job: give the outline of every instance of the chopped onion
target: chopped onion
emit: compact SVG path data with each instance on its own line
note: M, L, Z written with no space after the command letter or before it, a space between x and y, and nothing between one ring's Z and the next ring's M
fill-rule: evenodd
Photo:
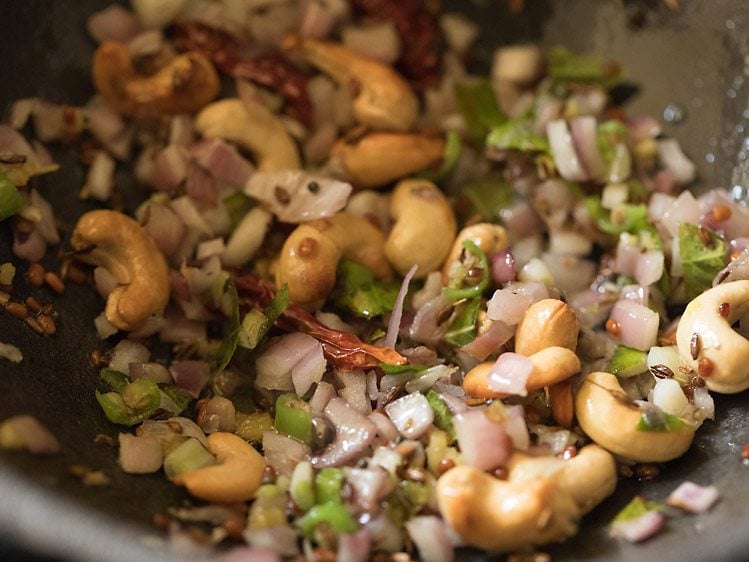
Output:
M368 529L363 528L352 534L342 534L338 536L338 548L335 559L339 562L367 562L370 558L370 552L372 545L372 538Z
M153 168L151 178L152 184L158 189L164 191L170 191L176 188L187 178L188 172L188 156L184 148L176 145L170 145L156 153L153 163Z
M151 202L146 204L143 218L142 225L148 233L153 239L160 251L167 256L173 255L179 248L185 236L185 225L178 215L169 207L156 203Z
M418 392L413 392L385 405L385 411L403 436L410 439L416 439L425 433L431 426L434 420L434 413L432 409L424 395Z
M648 306L650 292L649 287L641 285L626 285L621 288L620 297L621 299L631 301L641 305Z
M688 159L683 152L679 143L676 139L670 138L657 141L659 158L663 166L671 171L681 185L686 185L692 182L696 177L696 167L692 161Z
M17 232L14 232L12 251L17 257L30 262L39 262L45 255L47 248L47 244L39 229L35 229L23 239Z
M344 47L388 65L393 64L399 57L401 53L401 43L397 30L392 22L383 20L362 25L346 25L341 32L341 41Z
M690 481L685 481L676 488L668 497L666 501L669 505L682 509L691 513L705 513L717 502L720 496L718 489L714 486L702 486Z
M666 413L677 416L681 418L690 419L693 409L677 380L671 378L667 379L658 379L652 392L651 402Z
M252 540L259 540L254 537L259 534L263 536L262 540L270 542L272 546L236 546L232 547L215 557L215 562L282 562L281 554L277 552L279 547L277 542L277 535L270 533L279 527L268 527L244 531L244 538L250 545ZM284 526L280 528L287 528L294 537L296 543L297 531L289 526ZM293 556L299 553L294 544L294 552L287 555Z
M514 234L517 239L524 238L540 234L543 229L543 221L531 203L527 200L523 199L500 211L500 215L507 229Z
M313 456L310 461L314 468L319 468L330 466L342 466L355 459L365 451L376 435L377 429L374 423L354 409L342 398L333 397L328 403L324 410L325 414L334 425L336 429L336 438L320 455Z
M309 452L309 448L303 443L285 435L272 431L264 431L262 439L263 453L268 464L279 474L286 476L291 477L294 467L300 462L305 459Z
M651 537L660 531L665 522L665 517L660 511L649 511L639 517L622 521L617 521L612 524L609 531L610 537L623 538L630 542L634 543L643 541Z
M706 419L715 419L715 408L714 401L707 388L705 387L698 387L693 390L693 404L696 410L695 414L695 418L696 425L700 425Z
M199 243L196 250L196 260L201 262L213 256L222 256L224 252L224 241L222 237L219 237Z
M369 420L373 422L377 429L377 435L388 443L396 441L399 435L398 429L388 417L379 411L374 411L369 416Z
M254 170L253 165L239 153L236 148L221 139L216 138L204 140L193 145L190 149L190 153L197 163L216 179L230 184L237 187L243 187Z
M129 373L129 367L131 363L143 363L148 361L150 357L150 350L144 345L138 342L133 341L129 339L123 339L111 350L111 359L108 368L127 374Z
M203 234L210 236L214 234L213 230L203 217L192 199L185 195L171 200L169 203L170 208L176 213L187 227Z
M663 276L665 259L662 250L649 250L651 251L642 252L638 257L634 273L635 278L639 284L647 286L656 282Z
M574 118L570 122L570 130L576 153L580 158L582 166L586 171L590 179L597 180L603 179L606 173L606 166L599 150L597 138L597 125L596 118L588 115Z
M167 368L161 364L153 362L130 362L127 373L133 379L147 378L157 383L171 384L174 382L172 376Z
M106 104L103 99L97 96L91 99L83 110L87 128L93 135L112 155L121 160L125 160L129 158L132 140L134 135L134 128L126 123L122 117Z
M482 470L487 470L503 466L507 461L512 453L512 441L503 424L493 422L486 414L485 408L475 409L455 415L453 420L460 449L466 464Z
M447 523L441 518L433 515L423 515L412 518L405 523L406 530L419 552L419 559L425 562L452 562L455 557L452 543L449 535Z
M514 326L510 326L499 320L492 322L490 328L483 333L479 335L471 342L461 347L460 350L466 353L475 359L482 361L486 359L489 355L499 352L504 344L508 342L514 335Z
M199 360L188 360L184 361L175 361L170 365L169 370L175 384L195 398L197 398L203 388L210 378L211 371L208 362Z
M492 278L495 284L500 285L504 284L510 281L514 281L516 277L515 262L512 252L509 249L495 254L490 257Z
M318 384L309 402L312 412L317 413L323 412L331 398L336 397L336 392L335 387L329 383L322 381L318 383Z
M660 220L673 239L678 237L679 224L682 222L693 224L698 224L700 219L701 214L699 205L693 195L688 191L683 191L661 215Z
M419 267L415 263L405 275L398 294L388 323L388 327L385 342L386 347L394 348L397 338L401 323L404 302L407 295L408 289L410 282Z
M114 181L115 161L104 151L100 150L95 153L93 161L88 171L86 182L81 191L81 197L85 199L89 197L101 201L106 201L111 197L114 186Z
M131 0L131 5L143 26L147 28L162 28L170 23L181 14L188 0Z
M123 471L130 474L143 474L154 473L161 469L163 461L163 454L161 444L158 438L152 435L145 435L137 436L125 433L120 433L118 437L119 443L119 457L118 461Z
M440 364L429 368L420 373L408 381L405 385L406 392L422 392L427 390L433 386L437 381L442 380L449 381L453 373L457 372L457 368Z
M327 362L323 353L322 345L318 342L291 368L291 376L295 391L298 396L304 396L314 383L319 383L324 375L327 366Z
M595 277L597 268L596 264L592 261L587 259L582 259L574 256L562 255L562 256L549 253L543 253L541 258L547 269L553 277L554 282L550 284L564 293L573 293L583 289L589 286Z
M369 415L372 410L367 388L367 378L363 371L350 371L336 370L335 373L336 378L343 387L337 392L340 397L347 401L348 404L359 412L365 415Z
M527 292L519 291L514 287L508 287L496 291L487 303L487 317L492 320L499 321L509 326L513 326L519 323L526 311L533 301L533 296Z
M659 324L659 315L645 306L626 300L620 300L615 303L609 318L619 326L619 332L616 339L624 345L645 351L656 344Z
M571 133L565 120L558 119L547 123L547 134L556 168L564 179L571 181L586 181L588 176L576 152Z
M654 139L660 135L662 130L659 122L651 116L641 116L633 118L628 124L628 127L631 141L635 143L643 140Z
M290 525L278 525L271 527L265 527L258 529L248 529L244 531L244 537L248 544L252 545L252 549L269 549L281 556L293 557L300 553L297 544L299 537L299 531ZM256 558L252 557L245 562L255 562Z
M198 166L193 165L188 168L185 184L185 194L198 203L208 207L216 207L219 199L219 187L215 179Z
M222 257L223 264L230 267L240 267L249 261L259 249L272 222L272 214L260 207L254 207L242 218L229 239Z
M527 396L526 383L533 369L533 365L527 357L516 353L506 352L499 356L497 360L494 364L488 376L488 386L493 391L512 395Z
M364 524L364 528L369 532L372 538L372 550L393 553L403 550L403 535L402 531L384 512L374 517Z
M443 319L446 310L450 309L455 305L453 301L440 292L437 296L428 301L418 309L409 329L409 335L416 343L423 343L427 345L435 345L442 337L445 333L449 324L448 320Z
M118 332L118 328L114 326L107 320L104 312L101 312L94 320L94 325L98 335L100 339L104 340Z
M309 174L298 169L278 172L257 172L252 175L245 186L245 193L265 203L272 212L283 222L297 223L331 216L345 207L348 198L352 191L352 186L348 183Z
M384 497L388 495L394 486L389 474L384 468L376 465L367 468L345 468L344 472L347 482L354 492L354 500L362 510L369 512L373 511L377 508L379 503Z
M506 406L507 413L507 417L505 421L505 430L512 441L514 448L523 451L528 450L531 444L529 431L525 420L524 409L522 405Z
M295 332L277 338L256 360L256 368L257 374L255 384L261 388L287 391L294 390L295 368L300 367L296 372L296 378L300 388L306 387L305 392L313 382L319 382L324 371L325 365L320 363L319 357L322 353L322 348L320 342L311 336L300 332Z
M4 358L14 363L18 363L23 360L23 356L21 350L16 346L8 343L0 342L0 357Z

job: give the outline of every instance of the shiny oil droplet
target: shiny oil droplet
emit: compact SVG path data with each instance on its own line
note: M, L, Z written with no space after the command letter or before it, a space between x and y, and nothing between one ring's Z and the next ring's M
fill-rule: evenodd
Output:
M685 117L685 111L683 107L675 103L670 103L672 104L667 105L663 112L663 117L666 122L677 124L683 121Z

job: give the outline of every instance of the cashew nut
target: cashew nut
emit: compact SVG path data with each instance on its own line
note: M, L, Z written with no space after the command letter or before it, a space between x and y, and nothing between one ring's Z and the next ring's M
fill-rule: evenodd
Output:
M489 223L478 223L464 228L459 232L445 261L442 270L443 282L447 283L450 276L453 264L459 260L463 249L463 242L470 240L474 243L488 256L494 253L499 252L507 248L508 244L508 236L506 230L500 225Z
M105 311L106 320L121 330L133 330L154 314L160 313L168 303L170 292L168 266L153 240L135 220L121 213L109 210L95 210L84 214L79 220L72 234L71 242L73 249L79 252L78 259L87 263L104 267L116 278L119 284L108 296Z
M617 480L616 463L612 454L594 443L581 448L576 455L568 460L547 456L531 456L518 452L514 453L507 464L508 480L515 482L524 482L540 476L555 476L558 488L569 493L577 504L582 514L587 513L615 491Z
M349 259L370 269L377 278L389 278L392 274L392 270L384 255L385 241L383 233L363 217L352 213L342 212L327 218L308 222L297 227L287 239L281 251L276 274L277 286L288 285L291 302L314 308L322 303L335 285L337 265L342 258Z
M216 432L207 437L209 451L216 456L218 464L179 474L173 479L176 484L185 486L191 495L206 501L227 503L247 501L251 499L261 484L266 463L264 457L242 438L232 433Z
M405 79L389 66L352 51L338 44L320 41L311 38L289 37L283 42L286 49L299 52L305 59L344 86L354 86L356 92L353 101L353 111L355 119L360 123L377 130L408 131L418 118L419 107L417 98Z
M676 335L676 340L680 354L683 360L703 377L709 389L721 393L737 393L749 388L749 340L734 330L731 325L749 311L749 280L739 280L718 285L706 291L691 301L687 306L678 324Z
M451 469L438 479L436 488L438 505L444 519L467 545L493 551L506 551L563 540L576 532L579 509L571 494L560 488L553 477L540 476L523 482L502 481L471 466L463 465Z
M206 138L221 138L235 143L255 155L259 171L299 170L302 166L297 146L280 119L261 103L249 100L245 102L237 98L228 98L209 104L196 116L195 128Z
M386 242L385 253L389 262L401 275L405 275L415 263L418 267L415 278L423 278L441 266L450 249L456 230L456 220L448 200L434 184L426 180L408 179L398 183L393 192L390 209L394 224Z
M557 346L551 346L538 351L528 357L532 364L532 370L526 382L526 389L531 392L567 379L581 370L580 361L576 354L569 349ZM481 363L469 371L465 376L463 382L463 389L469 396L488 399L499 399L506 398L507 394L490 389L489 376L495 361L487 361Z
M615 454L640 462L664 462L677 458L686 452L691 445L696 429L685 419L683 427L666 431L641 431L636 428L643 412L638 406L631 402L622 388L616 376L605 372L593 372L586 376L578 390L575 401L575 409L578 422L585 433L597 444Z
M352 140L345 138L338 140L332 147L327 168L335 175L359 188L371 188L385 185L395 180L438 165L443 160L444 150L444 138L417 134L373 132Z
M122 114L134 117L151 116L165 114L191 113L199 109L216 97L219 91L220 82L216 71L212 64L202 53L195 51L188 52L175 57L165 66L153 75L141 75L136 71L127 45L109 41L101 44L94 54L92 66L92 77L96 89L113 109Z
M560 346L575 351L579 332L579 323L575 312L569 305L558 299L543 299L530 306L516 328L515 337L515 352L525 355L530 355L548 346Z

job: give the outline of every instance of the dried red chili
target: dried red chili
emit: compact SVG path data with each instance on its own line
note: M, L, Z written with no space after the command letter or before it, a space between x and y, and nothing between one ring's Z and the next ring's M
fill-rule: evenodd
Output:
M208 56L220 71L234 78L246 79L272 89L280 94L290 106L296 118L308 127L312 121L312 105L307 92L307 78L304 73L278 54L259 55L250 57L242 53L243 45L228 33L198 22L190 22L175 25L172 31L174 42L180 50L198 50Z
M407 360L393 349L366 344L353 334L329 328L320 323L314 316L299 306L291 304L287 307L276 322L277 327L287 331L299 331L310 335L321 342L325 357L339 369L348 370L368 369L378 367L380 363L397 364L405 364ZM261 306L267 306L273 297L273 289L262 278L247 272L234 274L234 283L240 298L248 298Z
M442 60L440 47L441 34L434 18L425 7L421 0L350 0L352 6L355 11L375 19L391 21L397 30L402 46L402 54L396 66L419 92L428 87L437 85L440 81Z

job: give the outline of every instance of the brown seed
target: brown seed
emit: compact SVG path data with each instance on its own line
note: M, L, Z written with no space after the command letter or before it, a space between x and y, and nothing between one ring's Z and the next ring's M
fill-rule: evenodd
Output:
M172 521L172 517L164 513L158 512L153 515L152 522L154 526L160 529L167 529Z
M96 435L94 439L94 443L99 444L103 444L111 447L115 447L115 442L112 436L105 434L99 434Z
M62 272L63 273L62 277L66 280L80 285L85 284L87 277L86 272L82 269L75 265L67 261L67 267L64 266Z
M37 319L44 331L45 335L54 335L56 332L56 326L51 316L45 315L38 315Z
M242 539L242 535L245 528L244 521L239 517L229 517L223 522L223 527L229 537L238 540Z
M500 480L506 480L508 476L508 472L506 468L504 467L497 467L492 471L492 475L496 478Z
M740 456L741 460L745 462L749 462L749 443L748 443L743 446Z
M37 263L30 264L26 274L28 280L33 286L40 287L44 283L44 279L45 271L42 265Z
M309 237L305 237L298 245L297 252L300 256L305 258L310 257L314 257L317 252L318 248L318 242L314 239Z
M42 305L35 297L30 296L25 299L25 303L28 308L31 312L35 314L39 313L42 309Z
M35 331L40 334L45 334L44 328L37 318L32 316L28 316L24 321Z
M286 189L281 186L275 186L274 191L274 195L277 201L283 206L288 205L291 201L291 197L289 193Z
M613 336L618 336L621 332L621 328L620 324L616 321L612 319L608 319L605 324L605 328L607 332Z
M699 375L704 378L708 378L711 376L714 369L714 365L712 361L705 357L701 357L698 362L698 366L697 370Z
M662 364L657 364L650 367L650 372L657 378L661 379L665 379L674 378L674 374L672 370L667 366Z
M634 473L637 478L641 480L648 480L657 477L659 473L659 469L657 465L653 463L643 463L635 465L634 469Z
M723 204L716 204L711 208L710 215L711 221L716 223L723 222L727 220L731 217L732 213L730 208Z
M729 316L730 312L730 303L726 302L724 302L719 305L719 313L721 317L726 318Z
M11 302L6 305L6 309L11 316L20 319L25 319L28 315L28 309L22 303Z
M7 292L0 290L0 305L7 305L10 300L10 296Z
M443 458L439 463L437 470L437 475L440 476L455 466L455 462L451 459L447 458Z
M46 272L44 275L44 281L55 293L59 294L63 294L65 289L65 285L61 279L56 273L52 272Z
M701 350L701 339L698 333L693 333L690 339L690 354L693 360L697 360L700 354Z
M106 355L102 351L98 350L94 350L89 353L89 361L92 367L99 369L108 366L109 362Z

